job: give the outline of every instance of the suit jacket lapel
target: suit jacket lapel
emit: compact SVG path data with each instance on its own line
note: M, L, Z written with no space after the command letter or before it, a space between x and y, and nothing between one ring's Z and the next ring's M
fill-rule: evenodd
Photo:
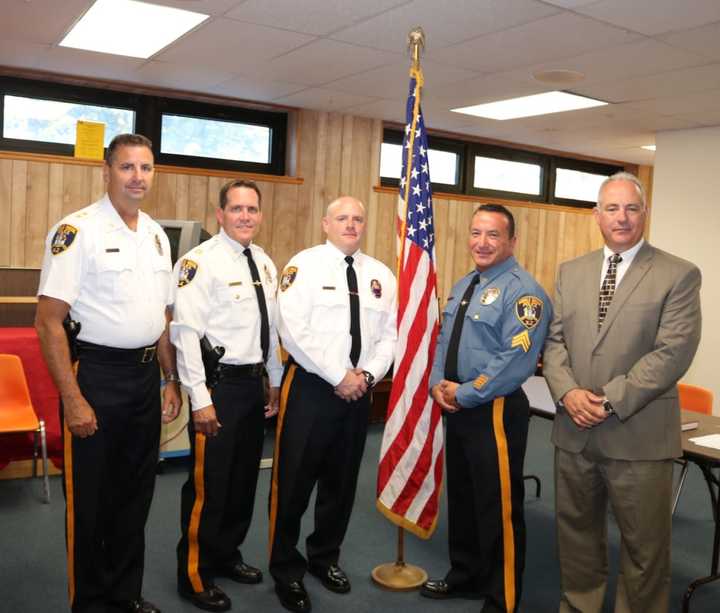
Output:
M601 276L604 263L604 253L601 248L595 255L590 264L588 272L585 276L583 282L581 300L583 304L581 312L593 313L589 320L588 334L590 339L595 339L597 332L597 319L599 295L601 280Z
M639 283L651 267L654 250L646 241L636 255L630 267L626 272L614 295L602 327L597 335L594 346L598 345L621 312L623 306L635 289Z

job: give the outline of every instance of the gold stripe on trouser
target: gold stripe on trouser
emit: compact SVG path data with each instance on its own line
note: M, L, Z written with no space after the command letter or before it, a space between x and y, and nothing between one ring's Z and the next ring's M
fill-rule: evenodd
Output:
M66 497L66 528L67 552L68 594L71 608L75 599L75 558L74 554L75 540L75 533L74 528L75 520L73 476L72 435L69 430L65 419L63 419L63 463ZM77 360L71 364L73 373L77 378L78 361Z
M278 480L280 441L281 433L285 416L289 391L297 368L297 364L292 364L289 368L281 389L280 404L276 427L276 433L273 457L273 464L271 484L271 498L269 524L269 554L271 557L274 540L277 516L278 498Z
M516 601L515 586L515 548L512 518L512 505L510 475L509 454L503 419L504 409L504 396L494 399L493 406L493 428L497 451L501 498L504 570L504 587L506 612L511 613L515 610Z
M203 592L204 588L198 571L199 561L199 548L198 535L200 520L205 498L204 475L204 468L206 435L200 432L195 432L195 464L193 472L195 495L188 531L188 549L187 573L194 592Z

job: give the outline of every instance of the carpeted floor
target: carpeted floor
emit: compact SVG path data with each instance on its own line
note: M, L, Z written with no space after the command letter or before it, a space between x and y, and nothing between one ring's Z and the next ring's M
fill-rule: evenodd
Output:
M50 613L67 610L63 516L64 504L59 477L51 479L52 503L46 506L40 502L40 483L27 480L0 481L0 613ZM374 509L376 467L382 429L374 425L370 430L353 518L340 560L352 581L352 592L346 596L326 592L315 578L308 576L305 581L316 613L382 613L445 613L480 611L479 601L428 601L415 592L395 593L379 589L371 582L370 571L375 565L395 560L397 530ZM525 472L540 476L543 489L541 498L535 499L533 486L529 484L526 499L526 516L528 531L528 553L520 611L527 613L547 613L558 610L559 580L554 540L551 423L533 417ZM148 527L144 596L159 605L165 613L199 611L179 598L175 590L175 547L178 537L179 492L187 470L181 465L164 463L158 482ZM707 488L697 467L692 466L674 522L671 611L680 611L682 595L691 579L708 573L712 547L713 525ZM431 577L442 577L448 567L445 501L436 533L428 542L406 536L405 560L423 567ZM261 471L254 522L243 551L246 561L267 570L267 496L271 471ZM243 587L228 580L217 581L233 600L233 611L260 612L282 610L267 575L263 584ZM700 588L692 600L693 613L717 613L720 609L720 582ZM617 531L611 523L611 568L615 570L618 540ZM615 584L612 580L608 591L612 595ZM612 611L611 603L607 601L605 611ZM305 535L311 524L305 521Z

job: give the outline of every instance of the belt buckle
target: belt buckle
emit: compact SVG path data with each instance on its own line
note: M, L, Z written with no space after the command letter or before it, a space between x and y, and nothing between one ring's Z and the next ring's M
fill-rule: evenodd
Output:
M154 358L156 354L156 347L154 346L144 348L143 354L141 359L141 363L147 363L151 362Z

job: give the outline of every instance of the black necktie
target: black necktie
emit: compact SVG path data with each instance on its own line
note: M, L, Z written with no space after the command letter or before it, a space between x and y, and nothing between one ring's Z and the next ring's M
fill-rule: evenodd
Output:
M354 260L352 256L346 256L345 259L348 265L346 272L349 295L350 313L350 332L352 339L350 358L353 366L357 366L361 350L360 309L357 278L353 265Z
M263 358L263 362L267 361L269 350L269 323L267 307L264 292L257 267L252 256L251 248L247 247L243 252L247 259L256 294L261 317L261 346Z
M459 344L465 315L473 294L475 288L479 281L479 275L475 274L463 295L463 296L456 313L452 331L448 345L446 354L445 373L445 379L459 383L458 368L458 360Z
M622 261L622 257L618 254L613 254L609 259L609 263L607 271L600 290L598 305L598 332L601 328L614 295L616 283L617 264Z

